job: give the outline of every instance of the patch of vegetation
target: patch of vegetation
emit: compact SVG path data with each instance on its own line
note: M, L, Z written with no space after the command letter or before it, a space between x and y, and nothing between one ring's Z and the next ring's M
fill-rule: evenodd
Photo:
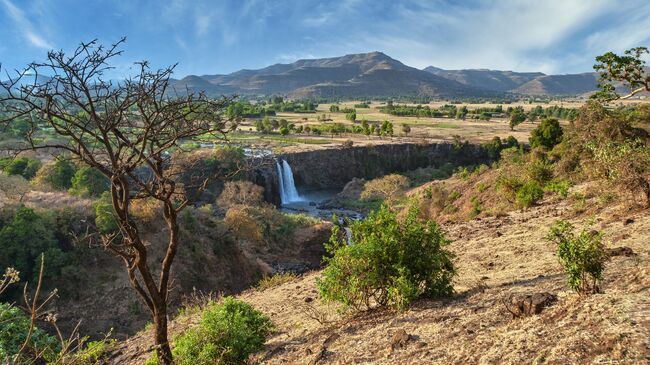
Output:
M38 160L26 157L17 157L15 158L3 159L2 166L3 171L8 175L19 175L23 177L28 180L34 177L41 166L41 162Z
M69 191L71 194L83 197L98 197L104 192L109 190L110 184L109 180L98 169L85 166L77 170L71 180L71 187Z
M375 305L403 309L419 297L435 298L448 296L454 293L451 280L455 272L451 261L452 255L445 247L450 243L445 238L438 225L432 221L424 222L418 219L419 210L412 206L403 222L398 220L395 213L391 212L386 206L382 206L363 220L352 222L350 226L353 244L349 245L344 237L340 235L339 227L334 227L332 236L326 247L332 257L326 258L327 266L323 272L323 277L317 281L321 296L327 301L335 301L358 310L368 309Z
M262 349L267 337L274 328L270 318L247 303L232 297L224 297L221 302L211 302L204 309L201 320L197 326L191 328L181 335L174 338L173 343L174 362L179 365L245 365L250 355ZM154 356L147 364L158 364Z
M43 361L46 356L51 356L60 350L59 344L56 338L48 334L38 327L33 328L30 335L30 318L24 314L22 310L6 303L0 303L0 360L4 363L30 363L33 359ZM21 347L28 337L27 346L27 351L19 354Z
M276 287L285 283L290 282L296 279L296 275L287 271L286 273L280 273L264 277L259 281L257 285L257 289L263 291L271 288Z
M557 245L557 255L567 275L567 282L569 287L581 294L585 294L596 293L600 290L599 286L605 266L606 254L602 242L602 233L596 231L583 229L580 233L575 233L575 229L573 225L568 222L560 220L553 225L546 238Z
M542 120L539 126L532 131L529 140L531 147L544 147L551 150L553 147L561 142L563 134L563 130L560 125L558 120L554 118L547 118Z
M532 181L524 184L517 190L516 197L517 202L520 206L524 208L528 208L534 205L543 198L544 194L544 190L542 188L537 182Z
M392 174L366 182L360 198L366 200L376 200L380 199L388 201L393 201L401 196L404 190L410 186L410 182L408 178L402 175L396 174Z

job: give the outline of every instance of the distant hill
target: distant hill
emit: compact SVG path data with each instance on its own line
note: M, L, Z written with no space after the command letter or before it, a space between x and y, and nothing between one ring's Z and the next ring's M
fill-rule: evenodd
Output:
M507 92L515 89L521 85L533 80L538 77L545 76L545 74L538 72L522 72L504 71L481 69L446 70L430 66L423 70L448 79L454 80L460 83L477 88Z
M276 64L257 70L246 69L224 75L191 75L179 80L173 80L173 85L179 93L187 89L194 91L205 91L209 94L231 94L267 96L272 95L283 95L296 98L319 97L339 97L348 98L371 97L411 96L450 98L461 97L496 97L509 94L546 95L578 95L588 93L596 89L598 74L592 73L557 75L547 75L541 72L521 72L479 69L446 70L431 66L422 70L411 67L380 52L352 54L339 57L315 59L304 59L288 64Z
M498 91L478 88L408 66L380 52L363 53L331 58L300 60L290 64L277 64L258 70L242 70L226 75L217 75L189 76L179 80L174 80L174 87L178 90L188 89L197 91L204 90L208 93L235 93L251 95L266 95L279 94L294 97L331 97L414 96L445 97L481 96L497 96Z
M423 70L469 86L504 92L531 95L578 95L596 90L597 86L598 74L594 72L590 73L558 75L549 75L539 72L522 72L504 71L481 69L446 70L430 66Z
M598 78L598 73L583 73L581 74L551 75L546 75L538 77L521 85L512 91L518 93L530 95L570 95L581 94L597 90Z

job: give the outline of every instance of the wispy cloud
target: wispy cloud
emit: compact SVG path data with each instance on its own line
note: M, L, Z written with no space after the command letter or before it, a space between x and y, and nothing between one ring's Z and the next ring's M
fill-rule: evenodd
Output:
M26 17L24 12L9 0L1 0L9 16L15 24L25 41L35 47L48 50L52 49L53 47L43 36L38 33L30 20Z

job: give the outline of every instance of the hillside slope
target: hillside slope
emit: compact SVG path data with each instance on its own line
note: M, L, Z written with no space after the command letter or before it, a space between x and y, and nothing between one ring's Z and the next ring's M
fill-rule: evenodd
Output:
M612 207L594 215L595 228L604 230L606 248L629 247L634 254L613 256L607 264L602 294L581 298L567 288L564 276L554 254L555 248L543 238L552 222L559 218L568 219L581 226L588 219L577 217L569 199L558 202L549 202L526 211L458 223L447 223L443 227L453 242L450 248L454 252L458 275L455 281L456 295L445 301L421 300L404 313L376 310L354 316L341 316L335 308L320 303L314 281L320 274L315 272L266 291L249 290L239 297L271 316L278 329L267 342L266 351L255 356L255 364L461 364L494 363L518 364L527 363L647 363L650 357L650 248L647 244L650 230L650 211L621 215ZM501 303L512 294L547 292L557 295L557 302L537 316L514 320ZM113 357L113 363L142 363L150 354L150 334L146 332L123 343ZM178 317L171 325L172 333L180 333L199 318L194 314ZM407 335L403 349L391 345L402 329Z

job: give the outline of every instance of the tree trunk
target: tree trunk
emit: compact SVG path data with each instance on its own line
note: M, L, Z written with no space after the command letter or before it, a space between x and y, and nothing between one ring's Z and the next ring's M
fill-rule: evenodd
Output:
M168 341L167 320L167 313L166 302L154 303L155 308L153 313L155 337L155 342L156 354L158 359L158 363L162 365L169 365L173 364L171 349Z

